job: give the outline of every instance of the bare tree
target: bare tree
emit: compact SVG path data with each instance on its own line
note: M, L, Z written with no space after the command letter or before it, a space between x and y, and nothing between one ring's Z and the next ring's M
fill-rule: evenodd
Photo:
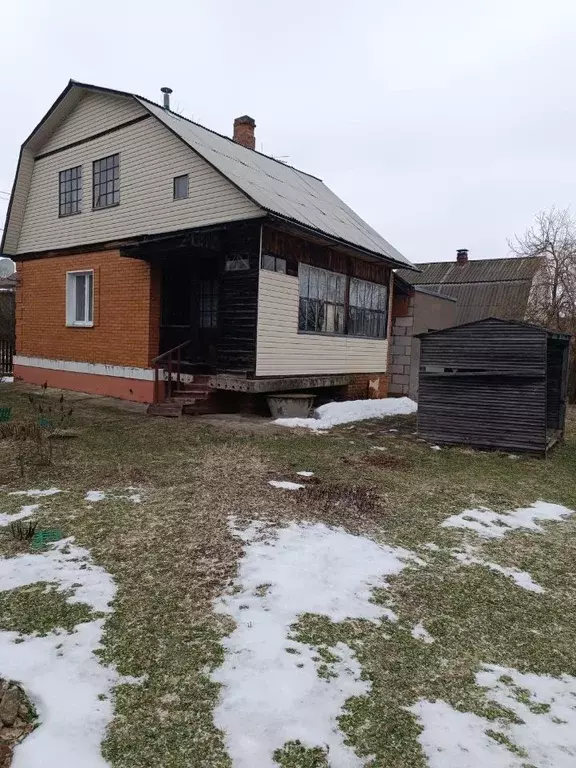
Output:
M516 236L508 245L516 256L541 257L541 262L534 279L527 310L526 319L551 329L576 335L576 220L568 209L560 210L554 207L538 214L533 225L521 236ZM575 348L573 343L571 361L571 401L576 400L576 363Z

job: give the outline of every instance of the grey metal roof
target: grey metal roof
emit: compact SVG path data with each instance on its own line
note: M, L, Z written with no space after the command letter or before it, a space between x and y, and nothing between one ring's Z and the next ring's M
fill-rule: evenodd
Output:
M456 325L493 317L508 319L517 319L525 316L529 294L531 286L531 281L506 281L501 283L454 284L450 285L445 284L427 285L426 287L453 298L457 301L456 316Z
M490 317L521 320L525 317L532 281L541 262L538 257L513 257L507 258L470 261L464 264L453 262L441 262L415 265L423 269L418 274L401 268L396 272L402 279L418 287L424 286L428 289L454 298L457 302L456 324L461 324L476 321Z
M268 156L247 148L230 139L165 109L141 97L135 97L139 102L186 143L239 188L257 204L267 211L328 236L401 264L412 266L410 262L341 200L319 179Z
M450 284L488 282L498 282L512 280L532 280L538 267L541 262L539 257L512 257L508 258L470 260L462 265L454 261L415 264L422 271L418 273L401 269L397 272L401 277L414 285Z

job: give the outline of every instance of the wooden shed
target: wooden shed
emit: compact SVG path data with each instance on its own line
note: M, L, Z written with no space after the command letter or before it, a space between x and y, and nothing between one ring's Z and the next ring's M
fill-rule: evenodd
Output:
M467 444L477 447L510 451L525 451L543 454L563 437L566 413L570 336L525 323L493 318L488 318L474 322L420 335L421 343L418 425L418 433L422 438L442 444Z

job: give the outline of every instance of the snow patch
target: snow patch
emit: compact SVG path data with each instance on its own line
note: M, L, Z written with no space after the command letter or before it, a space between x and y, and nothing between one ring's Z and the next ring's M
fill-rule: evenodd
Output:
M454 527L472 530L482 537L489 538L501 538L512 530L523 529L539 532L545 530L535 521L539 520L554 521L560 521L574 512L566 507L548 502L539 501L529 507L517 509L505 514L495 512L487 508L482 508L466 510L459 514L449 517L441 523L441 527Z
M297 483L290 481L279 481L271 480L268 484L274 487L289 490L296 490L301 489L305 487L303 484Z
M62 490L57 488L50 488L45 490L33 489L22 491L17 491L7 494L12 496L21 495L32 497L45 497L57 494L62 492Z
M529 673L524 674L515 669L492 665L484 665L476 677L476 684L486 689L488 699L514 712L521 722L513 723L504 720L490 721L470 713L458 712L445 702L421 700L409 709L416 715L424 729L418 738L429 761L430 768L485 768L521 768L527 765L550 766L556 768L572 768L576 763L576 678L564 675L559 678ZM486 731L499 731L514 745L525 752L526 756L520 757L489 736Z
M418 404L406 397L390 398L334 402L323 405L316 409L314 418L285 418L277 419L273 423L287 427L304 427L314 430L327 430L336 425L376 418L380 418L398 415L407 415L416 412Z
M14 632L0 632L0 655L3 675L22 683L38 711L40 725L15 749L12 768L59 768L72 763L79 768L110 768L101 754L101 743L113 717L112 690L116 684L133 682L128 678L121 678L114 667L102 665L94 652L101 647L104 619L100 618L78 624L71 633L58 629L43 637L27 636ZM111 612L109 605L117 590L111 577L102 567L94 565L87 550L73 544L72 538L57 543L53 548L39 554L27 554L0 560L0 592L40 582L55 583L60 590L73 592L66 598L69 603L85 602L95 611Z
M430 446L433 451L440 451L441 449L441 447L437 445L432 445Z
M9 377L4 377L0 378L0 383L13 383L14 381L14 377L8 376Z
M299 471L295 473L297 474L297 475L308 478L314 476L314 472L310 471Z
M11 514L0 513L0 527L5 527L18 520L27 518L34 514L35 511L39 508L40 504L29 505L23 506L19 512Z
M96 612L112 612L109 603L113 600L116 589L112 578L103 568L92 563L88 550L73 544L74 538L67 538L58 542L49 550L40 554L24 554L8 559L0 559L0 591L7 591L38 582L57 583L59 592L73 591L67 598L68 603L86 603Z
M344 741L337 722L347 698L367 694L371 684L361 679L361 670L352 650L341 642L331 650L338 660L329 664L330 678L319 677L317 671L317 650L292 638L291 627L303 613L321 614L335 622L356 618L377 622L385 618L396 619L391 610L371 601L374 587L386 587L386 576L399 573L415 557L410 551L380 545L371 540L320 524L291 524L270 534L264 531L266 523L258 522L241 532L234 530L245 543L235 589L215 602L215 611L232 616L237 627L224 642L226 655L223 665L212 674L212 679L223 686L215 715L215 724L226 734L226 746L235 768L278 768L271 755L287 741L299 739L305 746L328 746L332 768L358 768L365 764Z
M434 642L434 638L430 634L425 628L422 622L420 622L411 630L411 634L413 638L421 640L426 644L430 644Z
M513 567L505 567L482 559L475 556L473 548L467 547L464 552L453 552L452 556L464 565L478 565L502 574L510 578L520 587L536 593L542 593L546 590L536 583L528 572L522 571Z
M98 502L104 500L106 497L106 493L102 491L95 490L91 490L86 493L85 497L85 501L92 502Z

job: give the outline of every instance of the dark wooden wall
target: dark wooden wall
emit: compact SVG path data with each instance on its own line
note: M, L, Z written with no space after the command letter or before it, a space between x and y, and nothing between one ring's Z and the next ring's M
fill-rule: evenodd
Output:
M547 357L547 332L542 329L499 321L487 320L465 326L456 327L421 337L421 348L418 421L418 432L424 438L441 443L458 443L503 450L544 452L547 446L546 423L547 401L546 375Z
M287 273L294 276L298 275L298 263L302 262L318 267L377 283L388 285L390 278L390 269L387 265L365 260L332 248L265 226L263 230L262 245L262 251L286 258L287 262Z
M256 363L256 348L260 225L243 225L229 230L223 238L223 255L230 254L244 255L250 262L250 270L233 271L227 272L223 269L220 274L217 355L217 367L219 371L255 373Z

